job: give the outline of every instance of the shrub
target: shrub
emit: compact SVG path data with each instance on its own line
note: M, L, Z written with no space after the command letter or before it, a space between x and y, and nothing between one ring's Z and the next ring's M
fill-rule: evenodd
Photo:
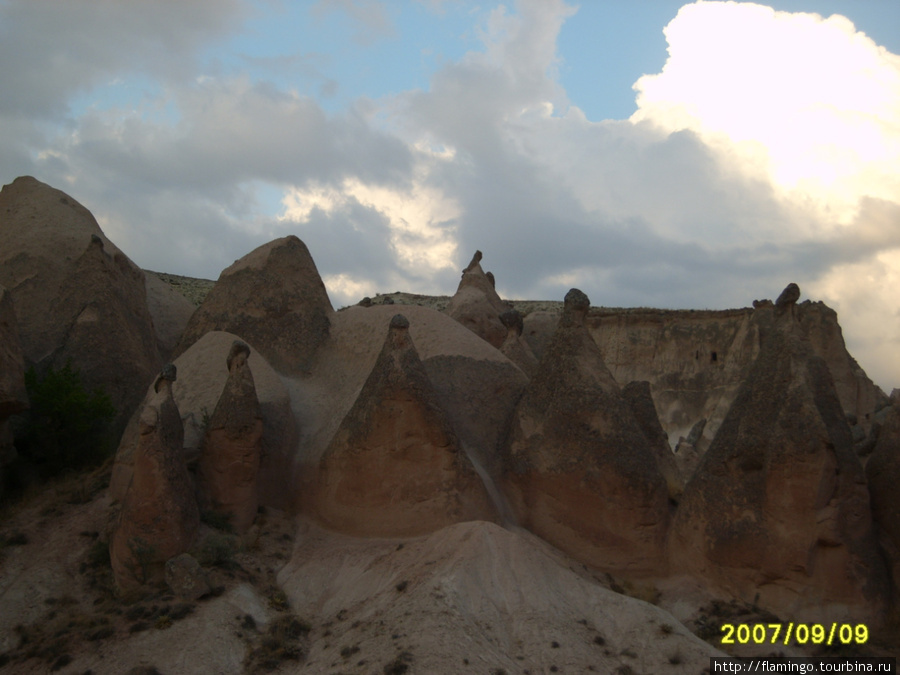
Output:
M36 466L44 478L71 470L77 470L101 464L114 450L109 426L117 413L109 396L99 389L89 393L83 385L80 371L68 361L62 369L48 368L41 379L33 366L25 373L25 382L30 402L30 409L16 419L14 426L15 444L22 460Z

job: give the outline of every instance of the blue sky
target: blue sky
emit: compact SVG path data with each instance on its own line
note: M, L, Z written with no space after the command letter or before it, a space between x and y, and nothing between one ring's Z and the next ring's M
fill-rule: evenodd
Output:
M297 233L309 246L336 307L391 290L450 294L476 247L506 298L561 298L571 285L583 288L595 305L718 308L749 305L754 298L775 297L788 282L837 309L852 352L882 388L900 385L900 313L895 292L900 280L900 3L890 0L775 0L771 3L596 0L579 4L553 0L497 2L338 0L191 0L180 3L0 0L0 181L29 173L71 194L91 209L109 237L144 268L212 278L235 259L274 237Z

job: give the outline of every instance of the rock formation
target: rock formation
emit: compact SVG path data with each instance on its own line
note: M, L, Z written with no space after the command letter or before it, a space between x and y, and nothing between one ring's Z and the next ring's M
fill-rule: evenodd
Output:
M183 458L183 425L171 388L176 376L176 366L167 364L154 384L155 396L145 405L140 418L140 438L134 457L134 474L124 499L118 525L110 542L110 557L117 586L123 591L145 584L163 581L165 561L187 551L193 543L199 528L199 513L192 483Z
M884 569L876 547L864 474L853 451L851 434L826 363L814 353L799 324L798 288L792 283L773 306L759 307L762 348L720 429L685 490L674 521L670 545L673 568L692 573L728 595L755 604L782 617L820 622L848 620L878 621L887 589Z
M317 349L327 339L333 311L326 290L306 245L295 236L291 235L268 243L256 249L224 270L204 301L191 318L175 353L179 355L209 331L228 331L259 347L268 362L279 372L296 375L306 372Z
M119 432L140 401L142 391L160 365L153 324L147 306L144 273L105 237L90 212L67 195L30 177L22 177L0 190L0 239L5 243L0 250L0 283L8 288L13 300L26 365L61 367L69 360L81 371L84 384L89 390L99 387L109 394L119 414L114 426Z
M453 523L471 520L497 518L487 493L441 408L409 333L409 322L404 315L394 315L382 350L354 405L344 418L333 440L321 459L316 502L316 516L327 526L346 533L365 536L412 536L431 532Z
M891 398L892 404L880 431L877 444L866 466L866 470L871 496L871 505L873 518L876 524L880 543L887 557L893 581L894 595L895 602L900 602L900 493L897 488L900 483L900 390L895 389Z
M523 320L521 314L512 308L500 314L500 320L507 329L507 335L500 348L501 352L521 369L529 377L533 376L538 366L538 361L522 336L523 328Z
M720 310L679 310L591 308L586 323L612 375L621 386L632 381L649 381L659 417L673 447L701 420L707 420L702 434L693 445L700 456L705 452L728 411L760 348L758 316L772 301L755 301L755 308ZM844 411L859 422L861 434L869 433L872 413L885 405L886 396L866 375L847 351L835 312L822 303L805 301L796 305L801 330L809 339L814 352L825 360L832 375ZM524 320L524 337L539 360L559 321L559 311L542 310L529 313Z
M262 445L263 422L252 373L247 361L251 351L246 343L237 339L232 345L227 358L228 380L208 423L199 465L200 489L204 502L210 509L230 515L232 524L239 534L245 532L254 521L259 503L257 481Z
M664 568L664 546L669 517L667 488L650 445L583 323L590 303L582 292L573 288L566 296L564 312L556 332L513 415L506 451L506 491L521 524L576 558L607 571L634 576L661 572Z
M297 431L288 391L276 372L251 344L251 352L247 362L252 372L263 424L261 447L262 456L257 481L260 504L279 509L289 508L296 493ZM173 395L182 416L184 425L184 459L189 466L198 463L206 429L229 377L228 370L222 367L222 355L227 353L238 336L226 332L214 331L205 335L175 361L180 376L173 386ZM117 451L110 484L110 495L114 500L123 498L131 479L139 436L138 430L139 414L135 414L128 426ZM146 402L156 396L152 386L147 394Z
M28 399L24 378L24 360L18 334L14 307L9 292L0 285L0 496L2 496L4 485L4 466L13 461L16 456L11 429L8 422L10 416L21 412L28 407Z
M676 464L674 455L669 445L667 436L660 423L651 394L649 382L631 382L621 389L623 397L628 404L640 429L645 437L648 446L654 455L658 466L666 482L670 499L677 501L683 489L684 481Z
M524 373L499 351L445 314L428 307L405 305L402 310L410 322L409 335L413 341L440 406L469 457L496 480L500 477L499 437L528 380ZM329 341L318 352L310 378L286 380L296 409L301 433L297 457L302 466L300 487L294 489L303 509L304 495L312 494L321 457L337 432L339 426L356 401L383 348L383 333L398 308L377 303L368 308L352 306L334 314Z
M508 331L500 319L500 315L509 308L496 292L492 278L488 278L480 264L482 253L477 250L471 262L464 270L456 293L445 310L447 314L499 349L506 338Z
M157 337L157 344L160 355L165 359L170 358L196 308L193 303L154 273L145 271L145 275L148 309L152 318Z

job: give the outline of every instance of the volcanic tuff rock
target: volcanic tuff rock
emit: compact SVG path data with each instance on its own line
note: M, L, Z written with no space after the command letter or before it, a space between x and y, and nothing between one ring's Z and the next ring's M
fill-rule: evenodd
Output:
M675 457L668 443L667 436L659 421L650 390L649 382L631 382L622 388L622 396L628 404L649 446L655 457L661 473L667 484L669 497L677 501L683 489L684 479L676 464Z
M165 562L175 556L185 552L191 547L198 532L200 521L193 483L188 473L183 456L183 424L170 387L177 373L174 365L167 364L154 385L155 396L145 405L140 418L140 437L134 457L134 473L124 499L118 525L110 542L110 557L117 586L124 590L163 579Z
M250 352L249 345L237 339L232 345L226 361L229 374L224 389L208 422L199 464L199 486L205 504L214 511L228 513L232 518L231 523L239 533L245 532L252 524L258 509L257 477L262 449L263 421L251 370L247 362Z
M195 305L186 297L174 289L172 285L164 281L155 272L145 271L148 309L151 315L156 331L158 348L159 352L164 359L168 359L176 347L188 322L196 309Z
M891 407L887 414L874 451L866 466L866 474L868 478L873 518L877 526L880 543L887 556L893 579L895 601L900 601L900 492L897 488L900 483L900 391L894 390Z
M24 411L28 406L28 399L24 379L24 361L17 331L15 313L10 295L4 287L0 286L0 496L2 496L3 482L3 467L16 457L12 434L8 421L9 416Z
M345 417L321 461L317 488L316 515L324 524L346 533L367 536L406 536L429 533L457 521L494 519L496 514L483 485L462 448L447 418L441 408L409 333L409 319L399 314L393 317L381 352L355 403Z
M327 339L333 310L314 262L305 244L292 234L259 247L224 270L213 288L191 318L175 353L182 353L207 332L215 330L234 333L251 343L260 345L262 353L275 369L286 374L299 375L307 371L318 347Z
M286 508L294 497L296 478L297 429L288 391L277 374L251 343L247 364L251 370L263 420L262 455L257 481L259 497L263 505L281 509ZM227 353L238 336L226 332L214 331L205 335L175 361L179 376L172 388L175 401L182 415L184 426L184 460L190 465L198 461L206 428L229 378L229 373L222 355ZM138 413L129 423L117 451L110 486L110 494L113 499L122 499L131 479L138 438ZM147 394L147 402L156 395L152 386Z
M612 375L621 386L632 381L649 381L659 417L673 448L701 419L708 421L694 446L700 455L705 452L728 411L760 348L757 313L753 308L722 310L679 310L595 308L588 312L586 323ZM866 375L846 350L835 312L822 303L806 301L795 306L802 331L807 335L815 353L825 359L834 380L843 410L857 420L863 432L868 432L872 414L885 404L886 396ZM558 311L544 310L529 313L524 320L524 336L539 359L559 321ZM756 302L761 310L766 302Z
M521 315L515 308L502 312L499 318L507 329L507 335L499 350L512 361L529 377L533 376L538 366L538 361L522 336L523 328L523 320Z
M606 571L636 575L660 572L664 569L664 546L669 517L667 488L654 454L631 409L605 365L583 322L590 303L582 292L572 288L566 296L565 310L556 332L513 415L506 451L506 492L520 521L529 529L576 558Z
M884 608L887 586L884 567L877 550L869 509L869 497L863 470L853 450L851 434L825 362L814 354L799 324L796 286L788 287L775 306L759 307L762 348L720 429L685 490L673 524L670 546L673 568L688 571L729 595L795 620L825 621L854 619L876 622Z
M90 212L67 195L30 177L22 177L0 190L0 238L5 244L0 250L0 284L7 286L14 302L25 362L30 365L61 367L69 360L81 370L86 388L102 387L110 396L119 413L116 424L120 431L140 400L141 392L160 365L153 324L148 308L144 274L105 237Z
M522 528L506 530L490 522L459 523L415 540L361 540L323 531L302 522L291 560L277 575L295 612L328 624L328 638L314 641L302 673L332 672L330 664L343 661L340 651L347 645L359 645L358 658L366 660L365 672L404 672L386 667L405 651L410 661L408 673L439 675L518 673L698 673L709 666L709 657L723 654L690 633L667 612L650 604L605 588L579 565Z
M498 444L502 428L527 383L527 377L500 352L447 315L429 308L409 305L402 308L410 323L409 332L440 405L460 442L479 468L499 479L500 467ZM295 490L302 506L304 495L313 493L321 457L337 432L339 425L355 403L383 348L385 328L397 311L396 306L374 305L370 307L352 306L334 314L329 340L319 350L309 377L287 379L301 432L297 456L303 467L302 487Z
M452 298L446 310L447 314L499 349L506 338L508 330L498 317L510 307L497 294L492 281L485 273L480 264L482 254L477 250L471 262L464 270L456 293Z

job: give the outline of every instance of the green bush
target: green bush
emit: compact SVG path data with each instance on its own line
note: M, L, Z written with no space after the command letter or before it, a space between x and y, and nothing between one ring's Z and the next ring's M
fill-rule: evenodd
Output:
M87 391L82 382L80 371L68 362L62 369L49 368L40 379L33 366L26 372L25 381L31 407L14 423L15 445L22 461L34 465L45 478L71 470L78 470L98 465L108 458L114 449L109 428L116 412L109 396L101 390Z

